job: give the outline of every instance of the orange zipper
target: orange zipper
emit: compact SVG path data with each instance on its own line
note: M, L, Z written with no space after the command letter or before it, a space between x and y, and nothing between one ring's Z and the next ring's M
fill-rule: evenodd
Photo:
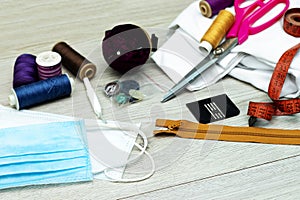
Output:
M183 138L197 139L216 140L238 142L253 142L257 143L278 144L300 144L300 130L271 129L264 128L250 127L225 126L221 125L209 124L201 124L192 122L185 120L172 120L156 119L156 127L164 127L165 129L158 130L154 130L153 133L156 136L163 134L169 134L176 135Z

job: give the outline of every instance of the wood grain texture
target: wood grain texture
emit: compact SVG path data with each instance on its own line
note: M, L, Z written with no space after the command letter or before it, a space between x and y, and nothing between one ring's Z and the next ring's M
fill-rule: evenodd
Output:
M124 184L96 180L92 182L43 186L32 186L21 188L9 189L0 191L1 199L179 199L254 199L276 198L283 199L299 197L299 179L298 175L300 147L296 146L225 142L198 140L189 140L172 137L153 137L152 132L155 119L159 118L195 120L186 107L186 103L225 93L234 101L241 110L241 114L237 117L225 120L218 123L230 125L247 125L248 116L246 114L249 100L269 101L267 95L248 85L228 77L213 86L194 93L186 92L174 100L164 104L160 103L162 95L173 84L151 60L139 70L138 76L143 78L145 85L149 84L153 92L146 100L129 106L119 107L113 104L102 92L103 86L110 81L127 77L121 76L109 68L101 57L100 43L105 30L111 29L114 25L128 22L138 24L151 32L155 30L166 34L167 27L171 22L191 1L174 0L162 2L158 0L146 1L147 0L75 1L60 0L48 1L29 0L24 2L3 0L1 4L0 21L1 28L0 41L1 56L0 61L1 67L0 104L8 106L7 100L12 82L12 70L14 62L17 56L23 53L37 54L51 49L56 42L63 41L67 42L84 55L97 64L98 71L96 77L91 81L103 106L104 118L114 120L143 123L143 129L149 137L149 151L154 158L157 170L151 178L141 182ZM93 114L86 96L84 86L80 81L76 81L76 88L72 97L32 108L32 110L91 118ZM264 125L265 127L284 128L294 129L299 127L300 122L299 115L281 118L277 117L270 123ZM150 168L147 158L133 165L127 167L127 173L134 172L146 173Z
M129 200L138 199L173 199L174 196L179 197L182 199L298 199L300 194L296 191L299 189L299 156L295 157L290 157L287 159L278 160L260 165L240 170L209 177L196 181L185 184L178 185L171 188L162 189L144 194L129 197L123 199L131 199ZM284 179L286 186L282 185Z

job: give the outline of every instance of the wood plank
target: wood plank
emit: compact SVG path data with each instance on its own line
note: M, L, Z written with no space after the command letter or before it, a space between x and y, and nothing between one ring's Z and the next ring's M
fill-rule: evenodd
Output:
M158 199L176 199L297 199L300 197L299 190L299 186L300 182L299 177L299 165L300 155L296 155L288 158L276 160L262 165L258 165L239 170L217 175L167 188L121 199L126 200L142 199L149 199L153 200Z
M2 43L0 44L1 54L0 62L2 69L0 76L0 104L8 106L7 97L10 92L12 77L12 68L16 57L23 52L36 54L51 49L56 42L63 40L67 41L76 49L97 64L99 74L91 81L104 108L104 117L107 119L132 122L143 122L143 129L149 137L150 142L148 150L155 159L157 170L153 177L142 182L126 184L105 182L96 180L88 183L66 184L46 186L33 186L0 191L1 199L39 199L43 198L56 199L114 199L148 193L145 198L153 196L176 198L177 194L163 188L178 188L174 186L195 182L195 187L201 187L203 180L209 180L214 176L217 184L219 174L226 174L226 176L236 176L235 171L246 169L258 165L298 155L300 151L299 146L271 145L207 141L160 137L156 138L152 137L153 124L156 118L183 119L196 121L185 106L186 103L222 93L227 93L241 110L240 116L220 122L229 125L247 125L247 106L249 99L256 100L268 100L266 94L255 89L248 85L227 77L216 85L195 93L186 92L174 100L165 104L159 103L165 90L173 84L151 61L139 71L161 84L162 90L156 90L153 96L140 103L120 108L112 104L110 100L104 96L102 91L104 84L122 77L110 69L101 58L100 42L106 30L117 24L130 22L145 27L150 31L152 26L165 30L170 22L192 1L186 1L176 0L162 3L157 0L147 1L143 0L123 1L118 0L106 1L79 1L55 0L50 2L31 0L25 2L9 1L3 0L2 5L0 25L2 29L0 36ZM90 118L94 117L85 93L85 89L82 83L77 81L75 90L72 97L51 103L31 108L32 110ZM299 128L299 117L289 116L282 118L276 118L265 127ZM134 165L128 167L127 172L141 172L146 173L149 168L149 162L145 159ZM266 179L264 175L260 178L258 173L257 181L263 180L260 187L270 191L272 187L272 179ZM282 177L282 182L279 178L276 186L291 191L299 188L294 184L290 189ZM238 184L234 184L229 191L247 190ZM286 178L298 182L292 173L286 173ZM254 180L251 186L253 191L257 185ZM291 162L297 169L297 164ZM223 181L223 175L219 181ZM183 191L180 187L177 191ZM152 191L157 191L154 195Z

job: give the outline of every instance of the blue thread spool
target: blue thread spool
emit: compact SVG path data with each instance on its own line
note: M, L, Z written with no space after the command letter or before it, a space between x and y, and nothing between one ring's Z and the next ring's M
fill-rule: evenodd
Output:
M62 75L43 80L30 84L19 87L12 90L13 94L9 95L9 102L11 106L16 107L17 110L19 110L43 103L66 97L71 95L72 91L72 87L74 83L73 79L64 74Z

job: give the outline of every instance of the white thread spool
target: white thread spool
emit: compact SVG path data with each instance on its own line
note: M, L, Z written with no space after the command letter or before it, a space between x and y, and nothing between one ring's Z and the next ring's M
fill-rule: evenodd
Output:
M46 51L48 52L39 53L41 54L37 55L36 60L38 70L39 78L42 80L56 76L61 75L62 71L61 66L62 57L56 52L50 51Z

